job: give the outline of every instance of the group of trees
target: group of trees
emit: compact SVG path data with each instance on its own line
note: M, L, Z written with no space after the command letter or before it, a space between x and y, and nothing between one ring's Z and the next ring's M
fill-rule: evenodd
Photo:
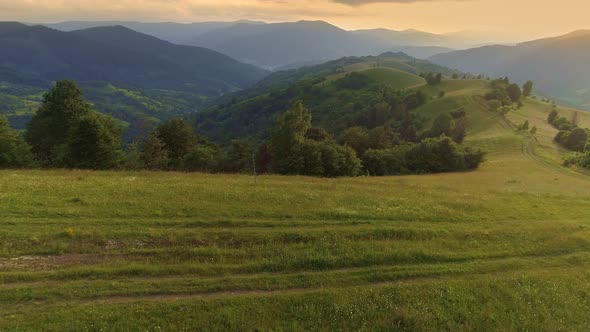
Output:
M346 130L338 142L322 128L311 128L311 113L299 102L280 117L274 130L270 143L272 171L281 174L290 174L332 176L353 176L358 174L383 175L414 174L470 170L477 168L483 159L484 153L480 150L460 145L464 137L465 112L458 111L438 118L422 140L407 141L391 127L386 125L368 129L364 127L352 127ZM454 135L454 138L448 137L447 134Z
M30 146L25 141L21 134L10 127L7 118L0 115L0 168L19 168L33 166L33 157Z
M550 113L548 117L548 123L555 127L559 131L555 138L555 141L567 149L578 152L583 152L589 148L590 133L588 129L578 127L575 120L574 121L570 121L564 117L560 116L558 111L554 108Z
M380 150L368 150L363 156L363 164L368 173L372 175L424 174L425 173L434 173L471 170L476 169L483 160L485 154L480 150L465 146L459 145L450 138L443 135L437 138L429 138L424 140L419 143L407 143L393 148Z
M510 83L509 79L507 78L492 80L491 85L492 90L484 95L485 99L489 101L495 101L499 102L503 106L509 106L519 101L523 94L520 86L514 83Z
M488 102L488 106L491 111L498 112L505 115L512 110L515 103L518 108L523 106L521 98L524 97L529 97L532 95L534 84L532 81L527 81L522 88L517 84L511 83L508 77L501 79L491 80L491 86L492 90L485 94L484 97Z
M34 166L49 167L92 168L103 169L115 167L121 156L121 127L110 117L94 111L91 105L83 101L81 91L73 81L60 81L48 92L44 96L43 103L31 121L24 137L10 129L4 119L0 121L0 144L9 147L0 149L0 158L4 161L1 167L30 167Z
M333 177L340 176L357 176L361 169L361 162L354 150L350 147L337 144L329 134L321 129L312 129L311 122L311 113L304 107L302 102L297 102L292 108L280 116L274 129L270 140L271 162L271 168L273 172L281 174L292 174Z
M430 72L426 73L420 73L420 76L425 79L428 85L436 85L441 83L442 81L442 77L443 77L441 73L435 73Z
M0 167L7 168L42 167L55 168L105 169L125 168L130 169L177 170L209 170L218 167L219 149L202 138L194 134L190 125L179 119L171 120L162 124L144 139L130 144L126 150L122 149L122 125L110 116L96 112L91 105L83 100L81 91L75 82L66 80L57 82L53 88L46 93L41 106L31 120L24 136L11 129L5 118L0 118Z

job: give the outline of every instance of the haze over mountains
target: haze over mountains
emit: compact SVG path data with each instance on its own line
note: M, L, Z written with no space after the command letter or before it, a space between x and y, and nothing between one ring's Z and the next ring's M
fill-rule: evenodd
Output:
M590 30L581 30L566 35L527 42L512 46L504 46L494 45L437 55L429 59L435 63L471 73L482 73L493 76L507 76L513 80L520 82L531 79L535 82L539 92L547 96L572 105L586 108L590 110L590 67L587 62L590 57Z
M228 55L240 61L271 69L287 67L295 67L306 64L315 64L347 56L356 56L375 55L390 51L402 51L414 57L425 58L439 53L481 44L484 40L479 40L459 34L442 35L414 30L397 31L385 29L379 29L348 31L322 21L305 21L267 24L262 22L244 21L234 22L209 22L188 24L166 23L114 22L67 22L45 25L60 30L69 31L93 27L119 25L178 44L206 47Z
M42 26L28 26L17 23L0 23L0 71L11 73L11 77L16 76L20 82L45 81L51 82L65 77L82 81L101 81L124 84L134 87L200 91L204 94L217 94L246 87L254 83L266 75L265 71L250 65L242 64L229 57L211 50L203 48L176 45L123 27L104 27L71 32L62 32Z

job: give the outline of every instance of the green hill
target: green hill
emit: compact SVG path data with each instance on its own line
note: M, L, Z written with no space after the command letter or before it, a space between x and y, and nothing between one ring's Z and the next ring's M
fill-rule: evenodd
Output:
M552 142L556 130L545 123L552 105L526 98L522 108L503 115L490 111L481 98L489 83L481 80L445 80L429 92L448 91L445 97L436 99L414 111L429 120L442 112L465 111L469 122L467 142L487 149L487 161L475 172L415 176L326 179L299 177L129 172L46 171L0 171L2 240L5 244L0 254L0 330L81 330L89 326L119 330L164 328L178 330L353 330L586 330L590 324L590 274L590 177L561 165L562 150ZM564 116L577 112L580 125L590 125L589 114L559 107ZM539 128L535 136L515 129L526 119Z
M195 122L198 131L218 142L226 142L232 139L250 137L264 137L275 123L276 116L289 108L294 101L302 100L313 113L314 125L325 128L336 136L343 130L354 125L367 112L366 108L374 105L383 94L383 89L398 91L418 88L428 94L432 94L424 79L418 75L425 72L437 72L451 76L455 71L410 57L402 53L386 53L378 57L344 58L317 66L282 72L272 74L253 88L234 94L230 94L216 101L206 110L195 115Z

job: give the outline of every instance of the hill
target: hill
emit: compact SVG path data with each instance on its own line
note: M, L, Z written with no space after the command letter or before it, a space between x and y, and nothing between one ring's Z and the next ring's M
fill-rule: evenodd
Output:
M105 27L69 32L58 31L41 26L28 26L16 23L0 23L0 82L0 110L11 117L11 122L21 128L39 101L42 94L54 81L66 78L77 80L83 87L87 95L100 111L111 113L131 126L134 135L144 123L196 111L206 99L249 87L267 75L266 71L237 61L214 51L202 48L176 45L121 27Z
M553 38L548 38L519 44L515 46L489 46L437 55L430 58L433 62L467 72L480 73L496 76L507 76L519 83L529 79L534 80L540 93L558 100L563 103L574 105L590 110L590 69L585 65L590 54L590 31L578 31L573 33Z
M228 140L255 136L263 138L274 124L277 115L287 110L294 101L301 100L311 109L314 119L314 124L324 128L336 135L342 130L353 125L358 117L362 115L368 106L376 103L380 98L380 87L385 86L397 91L427 84L419 74L425 72L439 72L450 76L453 71L426 61L416 59L402 53L385 53L377 57L351 57L329 62L321 65L274 73L252 88L218 99L206 110L195 115L197 130L212 139L223 142ZM355 77L350 77L351 72L359 74Z
M421 87L433 95L441 89L448 93L414 110L428 121L439 114L463 109L469 121L467 142L487 149L487 161L474 172L373 178L369 177L331 179L299 177L131 172L43 171L0 171L3 202L0 206L0 218L5 246L0 256L0 330L82 330L90 326L97 329L248 330L474 330L587 330L590 289L590 222L590 177L560 165L561 149L551 141L557 130L545 123L551 104L525 98L522 107L503 116L490 110L480 97L490 89L488 80L444 80L437 86ZM590 126L590 114L558 106L563 115L577 114L581 125ZM515 129L525 119L539 128L535 135Z
M264 71L249 65L245 65L219 53L202 48L179 46L121 27L97 28L66 33L40 26L21 26L17 29L10 23L8 28L0 28L0 47L5 50L0 56L1 68L19 72L20 76L27 78L32 77L50 82L66 77L80 81L102 81L125 84L132 87L165 89L170 88L201 91L205 96L244 87L254 83L265 75Z
M241 61L276 70L301 67L307 65L317 64L347 56L357 56L376 55L388 51L403 52L418 58L427 58L433 55L475 44L472 40L467 41L458 36L440 35L414 30L399 31L384 29L346 31L328 23L320 21L305 21L269 24L250 21L191 23L193 24L124 22L112 21L114 22L65 22L45 25L59 30L68 31L107 26L121 26L177 44L206 47L231 56Z
M128 21L67 21L53 24L42 24L48 27L58 30L65 31L73 31L99 27L122 26L135 31L153 36L157 38L177 44L187 44L196 37L214 30L226 28L238 24L262 24L262 22L248 21L222 22L205 22L184 24L180 23L169 22L151 23Z
M260 25L244 24L235 25L228 28L218 29L196 37L190 44L211 48L246 62L265 67L274 68L288 66L296 66L301 63L317 63L349 56L357 56L376 55L389 51L401 51L417 57L427 57L452 50L444 46L454 43L443 35L437 35L414 30L398 31L384 29L372 30L347 31L322 21L300 21L291 23L281 23Z

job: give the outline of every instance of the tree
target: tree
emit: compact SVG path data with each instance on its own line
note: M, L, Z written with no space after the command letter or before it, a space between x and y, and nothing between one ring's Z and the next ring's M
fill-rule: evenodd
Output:
M31 152L31 148L25 141L21 135L10 127L8 121L4 116L0 115L0 168L21 168L28 167L33 165L33 156Z
M121 167L126 170L140 170L146 167L141 157L141 144L137 142L132 142L134 143L129 144L125 150L123 159Z
M489 100L488 102L488 106L491 111L495 112L499 110L502 105L502 104L499 100L495 100L495 99L493 100Z
M534 84L533 82L529 80L523 86L523 93L522 91L523 96L527 97L531 96L533 90Z
M358 155L362 156L369 147L369 134L366 128L362 127L351 127L346 130L341 141L343 145L349 146L355 150Z
M304 160L300 152L301 146L305 140L305 135L311 127L311 113L306 109L301 101L294 103L293 107L284 113L278 118L277 123L272 133L271 142L272 168L276 173L285 174L302 174L304 166Z
M516 84L511 84L507 87L506 91L512 102L518 102L520 99L522 95L522 92L520 86Z
M530 131L531 134L534 135L536 134L538 130L536 126L533 126Z
M29 123L27 132L26 139L32 147L32 151L36 157L45 164L52 166L60 166L64 157L64 152L68 148L64 146L71 136L71 130L75 128L80 118L88 114L92 111L92 106L82 99L82 92L74 81L66 80L56 82L54 87L44 94L42 105L37 111Z
M355 152L351 147L339 145L329 140L318 141L304 137L311 127L311 114L304 106L302 102L296 102L292 108L280 116L272 133L271 142L272 170L280 174L292 174L335 177L336 176L356 176L360 170L361 163Z
M527 120L518 128L523 131L528 131L530 126L529 121Z
M426 80L428 85L436 85L441 83L442 81L442 75L441 73L435 74L430 72L430 73L420 75Z
M165 145L159 138L156 133L152 133L142 142L141 147L141 159L146 168L150 170L164 170L168 168L169 162L168 152L166 149Z
M121 130L112 117L100 114L95 112L91 112L81 118L70 132L70 136L67 145L67 151L65 160L68 167L87 169L107 169L116 167L120 159L121 154L120 145Z
M565 145L570 150L582 152L584 149L588 141L588 133L586 129L576 128L571 132L567 138Z
M255 159L255 144L248 140L240 139L242 140L232 140L231 144L227 152L226 159L223 166L223 170L229 172L252 172L253 170Z
M388 126L380 126L382 127L377 127L369 131L368 142L369 148L374 149L383 149L390 148L394 146L399 145L401 142L400 136L396 133Z
M438 137L442 135L451 136L454 125L453 119L450 115L446 114L441 114L436 117L433 123L432 127L429 132L429 137Z
M463 143L464 140L467 134L467 122L466 117L462 117L455 120L454 121L454 127L452 132L451 137L455 142L459 143Z
M554 124L555 120L558 118L559 114L557 110L553 109L550 113L548 117L548 123L550 124Z
M219 157L219 153L218 149L214 146L210 144L200 144L195 146L184 156L182 166L182 170L190 172L212 172L216 171L218 167Z
M190 125L182 119L173 119L163 123L157 127L155 132L159 140L164 144L170 163L173 168L180 168L184 157L196 146L197 140Z
M312 127L306 132L305 137L312 140L320 142L326 141L331 142L335 141L334 140L334 139L331 134L330 134L323 128Z

